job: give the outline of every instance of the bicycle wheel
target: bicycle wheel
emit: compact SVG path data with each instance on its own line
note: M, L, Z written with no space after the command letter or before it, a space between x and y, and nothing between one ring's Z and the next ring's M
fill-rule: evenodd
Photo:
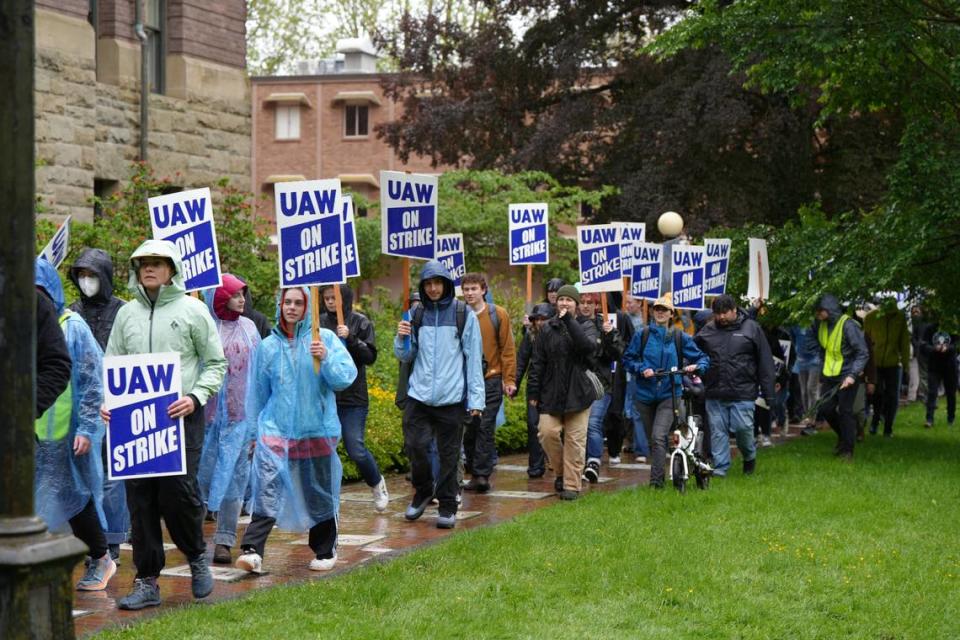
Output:
M686 480L684 477L684 467L682 455L677 455L672 457L671 468L671 474L674 487L681 493L685 493L686 485Z

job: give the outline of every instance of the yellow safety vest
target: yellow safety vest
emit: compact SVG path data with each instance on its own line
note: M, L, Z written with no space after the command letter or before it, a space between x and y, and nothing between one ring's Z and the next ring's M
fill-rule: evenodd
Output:
M825 350L825 354L823 368L822 372L825 377L834 377L839 376L843 366L842 344L843 326L849 318L845 315L841 315L832 330L828 331L827 322L822 322L819 327L818 334L818 339L820 344Z
M35 433L38 439L44 441L58 441L68 436L72 412L72 384L68 383L67 387L51 407L46 410L40 417L35 420ZM72 313L68 309L59 319L59 324L63 331L67 320Z

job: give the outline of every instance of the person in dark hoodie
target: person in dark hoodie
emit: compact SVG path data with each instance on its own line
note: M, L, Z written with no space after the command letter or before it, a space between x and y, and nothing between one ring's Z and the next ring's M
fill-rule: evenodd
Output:
M747 316L730 295L724 294L715 298L712 303L713 317L696 336L695 342L709 358L710 366L704 377L707 411L711 435L711 451L713 455L715 476L725 477L730 467L729 435L734 433L743 461L743 472L748 475L754 472L756 464L756 446L753 432L755 404L758 387L765 398L774 398L774 363L768 342L759 324Z
M109 254L101 249L87 247L69 269L69 278L80 292L80 298L70 305L70 310L79 314L86 322L102 350L106 348L116 315L125 302L113 294L113 263ZM119 546L127 541L130 528L130 518L126 503L125 482L103 479L103 509L106 520L105 534L111 557L119 564ZM104 438L100 452L105 469L107 462L106 439Z
M958 336L940 330L940 325L934 322L927 325L919 345L919 349L927 364L927 388L925 429L933 426L940 384L942 383L946 400L948 426L953 427L956 411L956 397L958 385L957 352Z
M515 389L519 388L532 360L534 343L538 339L543 323L555 315L555 308L547 302L536 304L530 313L531 327L524 334L517 352L517 367ZM533 479L542 477L545 473L545 456L538 439L539 412L536 407L527 402L527 415L528 476Z
M410 459L415 496L403 516L409 521L419 519L435 494L439 504L437 528L453 529L458 508L458 464L467 412L476 427L486 405L482 363L482 343L478 319L462 301L455 299L453 281L447 269L438 260L430 260L423 266L419 288L422 305L409 321L400 320L394 342L394 354L400 361L412 363L404 406L403 424L405 448ZM431 466L429 452L435 437L440 467L436 478Z
M844 460L852 460L856 438L857 421L854 411L854 405L869 355L863 332L858 323L843 313L838 299L831 294L825 294L816 305L814 328L820 347L823 363L821 375L821 398L827 398L821 408L821 412L839 438L834 452Z
M374 507L377 512L385 511L390 500L385 481L373 456L365 445L365 436L369 402L366 374L366 366L373 365L377 358L377 350L373 325L365 315L353 310L353 293L349 285L339 284L344 324L338 325L335 290L332 286L321 287L321 293L324 309L320 319L321 327L331 330L343 341L358 371L356 379L349 387L337 393L337 409L342 429L342 438L348 456L356 465L365 483L371 488L374 501Z

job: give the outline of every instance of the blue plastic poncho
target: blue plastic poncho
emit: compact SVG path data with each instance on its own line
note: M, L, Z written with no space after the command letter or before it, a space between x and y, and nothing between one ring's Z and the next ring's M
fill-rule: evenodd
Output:
M63 286L55 268L46 260L37 258L35 268L35 284L49 295L57 309L72 362L70 387L64 393L71 394L69 427L65 435L57 429L58 412L67 409L57 402L36 421L35 480L34 485L36 510L52 531L67 531L69 519L78 515L92 499L103 527L107 526L102 507L103 475L101 448L106 427L98 414L102 400L102 350L85 322L79 315L65 309ZM73 444L76 436L84 436L90 440L90 452L80 456L73 455Z
M257 440L253 464L252 480L255 514L275 518L280 528L301 531L337 516L342 467L336 449L342 431L337 412L335 392L347 388L357 376L356 365L341 341L330 330L320 329L320 336L328 351L317 375L309 349L311 341L310 306L308 297L306 316L294 327L286 327L281 321L278 303L278 324L255 352L248 391L247 415L257 418Z
M242 500L249 477L249 465L245 463L249 444L255 437L255 421L247 419L246 406L248 382L250 377L250 362L262 339L252 320L235 313L226 312L222 305L215 305L216 292L211 290L204 293L215 321L227 361L227 370L221 390L209 399L205 409L206 427L204 444L198 472L198 482L209 511L219 511L224 500ZM245 288L242 282L229 274L223 274L224 286L217 290L230 295Z

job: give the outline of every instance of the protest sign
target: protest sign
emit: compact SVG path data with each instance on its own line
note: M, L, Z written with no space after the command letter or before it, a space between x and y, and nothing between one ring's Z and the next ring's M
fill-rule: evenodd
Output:
M360 277L360 267L357 248L354 217L354 210L352 196L348 195L343 195L343 235L346 278Z
M182 475L186 474L186 445L182 420L169 418L167 411L169 406L181 396L180 354L176 353L160 353L103 357L103 375L104 405L111 412L107 433L107 455L108 477L112 480L125 480L138 478Z
M724 294L729 266L729 256L731 244L731 239L704 239L705 259L704 265L705 277L704 285L705 295L716 296Z
M635 244L644 242L645 238L645 223L629 222L617 223L619 231L621 251L621 269L624 277L629 277L632 273L632 266L633 248Z
M549 264L548 204L544 203L526 203L524 204L510 204L508 208L509 218L509 237L510 265L541 264Z
M654 301L659 297L661 270L661 264L663 249L662 245L653 243L641 242L633 245L631 285L631 293L632 297Z
M764 300L768 299L770 295L770 276L766 241L762 239L749 238L749 276L747 296L751 299Z
M672 298L675 308L697 310L704 308L704 246L678 245L673 246L671 258Z
M455 295L462 296L461 282L465 273L465 259L463 239L463 234L455 234L437 235L436 259L449 271L455 287Z
M56 269L61 265L67 255L69 248L70 226L71 216L67 216L61 224L51 239L41 252L39 257L44 259L48 262Z
M180 252L184 273L185 287L188 292L208 288L218 287L222 284L220 263L215 231L210 189L202 188L149 198L148 202L154 238L173 242Z
M622 288L621 275L620 243L617 225L612 224L577 226L578 253L580 269L581 293L613 291L618 291Z
M320 285L345 283L345 271L343 229L343 207L341 185L339 179L285 182L275 184L276 213L281 287Z
M435 258L435 243L437 222L438 180L436 176L430 176L391 171L380 171L381 193L381 230L382 254L428 260Z

